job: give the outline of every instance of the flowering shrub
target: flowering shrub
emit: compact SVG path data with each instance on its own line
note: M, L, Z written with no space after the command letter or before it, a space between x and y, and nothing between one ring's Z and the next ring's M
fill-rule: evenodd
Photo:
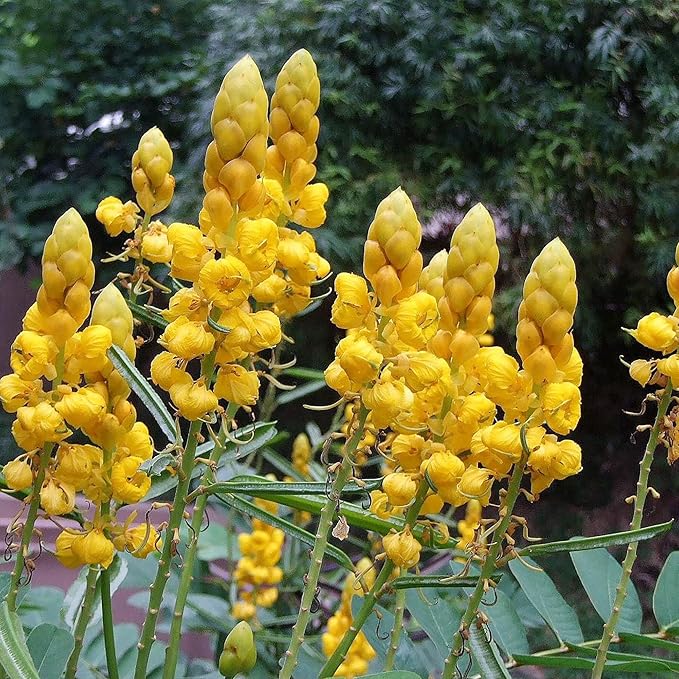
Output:
M633 361L629 371L659 405L643 462L631 531L567 542L533 544L525 519L514 512L520 494L533 503L555 483L582 471L581 447L569 438L580 418L583 365L571 331L578 296L574 258L559 238L548 243L529 268L518 313L516 358L494 344L490 332L499 253L492 216L478 203L453 231L450 247L423 266L420 223L409 196L398 187L378 205L364 245L363 274L341 273L335 278L332 323L345 332L322 379L340 398L325 408L337 410L329 432L296 437L289 462L273 449L276 391L291 388L278 377L313 374L281 361L286 325L314 301L313 287L329 278L330 266L317 251L311 231L325 223L328 187L315 181L320 83L311 54L300 49L282 66L270 104L256 63L246 56L226 74L210 117L213 140L205 151L204 200L197 222L164 224L159 216L173 200L172 147L156 127L143 134L132 157L131 181L137 202L104 197L95 215L110 235L130 234L121 251L107 261L134 264L92 298L94 267L89 232L75 208L59 217L43 251L41 288L11 349L11 374L0 379L0 401L17 416L11 431L21 453L3 468L5 488L24 503L8 532L7 545L15 561L0 614L0 659L10 677L36 677L41 644L24 641L18 616L21 588L36 566L37 516L42 515L61 527L54 553L64 566L84 569L77 615L41 635L61 633L63 662L55 676L76 677L96 604L100 601L107 676L162 677L189 676L179 648L187 610L196 611L192 581L202 559L200 546L209 508L228 507L228 517L250 517L238 536L238 556L226 554L228 583L208 600L218 611L228 597L226 636L207 671L229 677L245 672L281 677L358 677L377 667L393 677L426 676L408 629L419 624L436 648L436 667L425 667L430 676L454 677L461 657L470 655L484 676L508 676L506 667L550 661L593 669L593 677L622 659L606 650L617 632L631 631L620 622L638 541L669 530L670 524L641 528L652 456L660 441L677 457L670 403L674 384L679 384L679 313L646 315L631 335L664 358ZM539 590L552 582L528 557L570 550L579 570L590 549L610 560L605 545L630 544L614 602L597 610L607 622L594 659L586 646L563 647L531 657L522 621L498 583L504 565L562 642L582 642L577 620L565 630L552 609L567 606L556 592L546 608ZM133 663L121 656L111 603L115 575L129 559L156 559ZM448 637L432 632L426 608L410 595L429 587L446 599ZM160 331L148 381L135 366L136 351L155 330ZM487 599L492 593L510 612L510 639ZM667 287L679 307L679 251ZM169 614L168 640L159 661L157 636ZM142 418L168 440L160 449ZM342 568L324 582L329 557ZM304 639L310 627L321 633L321 645ZM292 627L272 640L270 627ZM120 511L146 500L144 510Z

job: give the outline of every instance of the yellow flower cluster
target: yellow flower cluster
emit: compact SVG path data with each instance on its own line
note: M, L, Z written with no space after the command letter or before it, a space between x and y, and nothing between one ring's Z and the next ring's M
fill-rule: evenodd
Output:
M136 349L132 336L132 316L120 292L111 284L101 293L91 308L90 291L94 277L92 247L86 225L76 210L70 209L58 219L46 243L42 263L42 283L35 302L24 318L23 328L12 345L10 363L13 373L0 379L0 400L6 410L17 414L11 430L16 442L25 451L2 469L8 486L13 490L38 492L41 509L51 517L73 512L79 491L96 507L94 515L80 531L64 530L56 540L57 557L70 568L90 563L109 567L116 550L127 550L138 556L146 556L155 546L157 534L152 526L116 523L112 499L117 505L136 503L146 494L151 480L138 468L154 451L146 425L136 421L135 409L127 399L130 391L122 377L114 370L106 351L115 343L133 357ZM70 440L78 429L90 443L75 443ZM92 310L89 326L79 330Z
M307 51L301 49L288 60L278 77L269 119L267 95L257 66L249 56L242 59L226 74L214 104L211 122L213 140L206 151L203 181L206 192L198 226L176 222L166 226L152 221L141 237L140 256L152 262L168 262L173 278L192 284L173 295L163 315L170 322L159 341L165 350L155 358L150 369L153 381L167 391L180 414L190 420L198 420L218 408L220 399L248 409L258 401L261 372L256 369L257 354L281 343L281 319L303 310L311 301L311 285L330 274L329 263L318 255L312 234L289 227L288 222L315 228L325 220L324 204L329 194L325 185L309 183L314 178L320 85L313 60ZM162 170L168 178L171 160L154 132L155 151L146 150L151 141L142 143L133 160L136 173L149 179L135 183L140 203L148 215L167 205L161 194L168 181L158 184ZM208 368L198 380L191 376L190 363L198 358ZM140 199L141 192L157 186L152 209ZM124 206L118 200L112 224L124 219ZM213 364L217 374L213 385L208 374ZM266 146L269 134L273 145Z
M322 636L322 645L325 656L330 658L347 631L351 626L353 621L352 608L351 604L354 596L362 597L364 592L372 587L375 577L371 560L365 557L356 564L356 573L363 574L360 580L354 573L350 573L347 577L344 584L339 608L328 621L326 631ZM333 676L351 679L366 674L370 662L377 654L361 630L349 648L343 661L337 669Z
M273 606L278 598L277 586L282 580L283 572L277 564L280 560L284 541L284 532L258 519L253 519L252 524L253 531L249 534L239 534L238 539L241 555L233 575L239 589L239 600L232 606L232 614L235 619L248 620L256 615L257 605L266 608ZM255 502L259 507L274 515L277 513L277 505L273 502L259 499Z
M667 276L667 289L675 307L674 313L670 315L653 312L639 319L636 329L626 330L637 342L654 351L662 354L663 358L653 359L635 359L629 366L630 376L642 386L650 386L665 387L670 381L673 389L679 389L679 243L675 251L675 262ZM671 464L679 458L679 437L672 435L669 445L668 459Z
M347 331L325 373L327 383L349 402L359 400L369 412L369 432L386 431L377 450L389 461L381 491L372 492L372 508L377 515L403 514L426 482L429 489L420 509L420 516L440 512L445 502L457 507L472 501L488 505L495 480L505 478L522 456L521 432L524 427L530 452L527 463L535 496L557 479L563 479L580 471L580 446L556 436L571 433L580 418L581 361L570 334L577 297L574 262L558 238L547 245L534 262L524 287L524 298L519 311L518 348L524 368L501 348L490 345L488 334L499 254L492 217L480 203L469 211L452 235L450 250L439 252L423 270L420 251L421 227L409 197L400 187L381 202L368 232L364 258L364 277L343 273L336 277L332 318L335 325ZM383 542L387 555L398 567L411 568L419 562L421 546L408 527L400 533L386 536ZM470 526L478 521L470 515Z

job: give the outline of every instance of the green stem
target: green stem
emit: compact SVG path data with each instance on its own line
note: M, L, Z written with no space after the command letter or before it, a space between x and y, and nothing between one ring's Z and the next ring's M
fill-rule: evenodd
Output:
M525 424L521 431L522 455L519 461L515 464L501 511L504 515L493 533L491 545L474 590L469 600L458 630L454 636L452 649L445 661L443 674L440 679L454 679L458 660L463 650L465 638L468 629L475 620L479 606L484 595L487 581L491 579L501 552L505 534L511 521L512 512L520 491L521 483L529 452L525 439Z
M39 457L39 467L34 480L31 493L28 513L22 530L21 543L17 553L14 568L11 575L10 586L6 601L10 611L16 611L16 602L21 579L30 547L30 543L40 504L40 493L45 477L46 470L54 445L53 443L45 443Z
M115 639L113 623L110 581L110 573L108 569L104 569L100 573L102 616L106 658L109 679L119 679L115 646Z
M352 644L373 610L379 597L383 594L384 587L395 568L395 564L387 558L370 591L364 597L362 606L338 645L319 673L319 679L332 677L339 666L345 658ZM420 484L416 496L405 517L404 528L412 527L416 521L423 503L429 490L428 482L424 478Z
M391 634L390 645L386 656L384 670L387 671L393 670L396 653L398 649L403 623L405 604L405 590L398 590L395 596L394 619L394 623Z
M668 410L672 394L672 385L670 380L667 385L660 400L656 417L644 454L640 463L640 470L634 502L633 517L629 529L634 530L641 528L645 503L648 493L648 483L653 459L658 443L665 416ZM637 556L638 542L628 544L626 555L622 565L622 571L618 585L616 589L616 594L611 613L603 629L602 639L598 649L595 664L592 673L592 679L598 679L602 677L605 666L607 653L625 600L633 566Z
M198 496L195 505L191 522L191 540L184 555L181 573L173 615L163 671L163 679L174 679L180 650L182 621L185 607L193 579L194 566L197 553L198 539L202 526L209 494L205 493ZM211 463L217 463L223 451L226 440L226 432L227 422L232 416L235 409L229 406L226 415L226 419L209 459ZM208 485L212 477L212 469L208 464L201 480L201 485Z
M146 672L153 643L156 639L155 632L157 621L165 587L170 575L170 565L176 549L175 534L179 530L184 513L186 498L189 488L194 465L195 453L202 422L198 420L191 423L187 437L187 443L182 458L182 465L178 472L179 478L170 515L156 574L154 581L150 588L150 595L148 607L142 630L141 638L138 644L138 654L134 678L139 679L146 679Z
M268 422L276 407L276 387L273 382L269 382L260 408L259 419L264 422ZM283 340L274 349L272 361L274 365L279 363L283 347ZM278 367L271 370L271 375L275 378L282 372Z
M311 608L315 595L324 555L328 540L328 535L336 506L344 486L348 481L352 474L354 454L361 440L368 412L365 407L361 406L356 430L347 443L342 460L326 502L321 511L313 549L311 555L311 561L301 599L299 615L292 631L292 635L282 668L279 674L279 679L290 679L297 664L297 656L304 640L305 633L310 617Z
M94 602L96 597L96 585L98 574L98 568L90 566L88 570L86 581L86 589L81 608L74 631L74 639L75 643L74 648L69 658L66 670L65 679L75 679L78 666L79 657L83 647L84 637L92 615Z

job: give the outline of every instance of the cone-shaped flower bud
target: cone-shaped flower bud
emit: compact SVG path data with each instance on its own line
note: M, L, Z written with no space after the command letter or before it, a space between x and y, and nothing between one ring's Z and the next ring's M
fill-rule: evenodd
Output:
M445 249L440 251L432 258L427 266L422 271L419 282L419 289L424 290L430 294L438 301L444 296L444 276L447 265L448 253Z
M466 215L454 231L443 277L444 296L439 301L442 328L454 334L451 343L452 358L459 363L469 359L478 349L478 339L487 332L495 285L494 277L499 263L499 253L493 220L486 208L478 202Z
M147 213L154 215L164 210L170 203L174 194L175 182L174 178L170 173L173 162L173 155L170 145L160 129L153 127L142 135L137 149L132 156L132 183L136 193L137 202Z
M573 339L570 331L577 302L576 273L575 264L569 252L560 239L556 238L545 246L534 262L524 284L523 299L519 308L519 322L517 328L517 348L526 370L536 383L554 380L557 370L563 370L569 363L573 349Z
M268 98L257 66L250 56L245 56L232 67L225 77L216 98L211 118L211 128L215 140L208 146L205 159L204 186L206 193L203 205L212 227L223 234L228 229L237 210L245 216L261 212L265 194L263 183L257 179L265 165L268 130Z
M60 346L77 330L91 312L90 292L94 279L94 266L92 262L92 246L87 227L79 214L74 208L70 208L56 222L52 233L45 243L42 261L42 284L38 292L36 303L29 309L24 318L24 328L44 334L52 335Z
M246 673L254 668L257 658L257 652L251 627L246 621L241 621L230 631L225 640L223 650L219 659L219 671L225 678L229 679L241 673Z
M675 252L675 264L668 273L667 280L667 288L670 295L674 302L676 308L674 316L679 316L679 244L678 242Z
M377 208L374 219L369 228L364 251L363 267L365 275L371 283L380 302L388 306L394 301L407 296L414 291L422 270L422 256L418 249L421 241L421 226L411 201L407 194L399 187L383 200Z
M121 292L113 283L109 283L98 296L93 305L91 320L91 325L100 325L108 328L111 332L113 343L123 349L130 359L134 359L136 352L136 347L133 337L133 316Z

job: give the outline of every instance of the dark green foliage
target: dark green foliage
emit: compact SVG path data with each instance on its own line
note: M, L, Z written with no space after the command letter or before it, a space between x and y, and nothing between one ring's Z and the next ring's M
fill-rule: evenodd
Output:
M206 0L188 3L176 0L155 3L126 0L59 1L48 5L38 0L0 1L0 269L19 262L24 253L39 254L46 234L56 218L72 204L85 215L93 213L99 199L111 193L129 199L129 160L141 133L153 125L161 126L182 159L185 126L191 112L202 67L207 27Z
M315 234L336 268L357 269L364 235L377 202L400 183L415 199L429 236L426 246L432 252L443 246L462 211L481 199L495 215L506 257L499 289L506 289L524 278L528 261L549 238L560 234L576 257L583 303L578 343L594 349L619 326L627 309L640 310L663 303L662 280L671 260L679 212L679 89L675 78L679 65L678 13L673 2L576 1L572 2L497 0L493 2L418 0L399 2L280 0L243 4L233 1L216 5L210 56L211 82L206 87L199 118L196 174L208 134L207 115L223 72L243 53L251 52L269 85L288 55L299 47L309 48L318 64L323 86L319 174L332 188L328 227ZM507 294L500 314L513 326L516 295Z

